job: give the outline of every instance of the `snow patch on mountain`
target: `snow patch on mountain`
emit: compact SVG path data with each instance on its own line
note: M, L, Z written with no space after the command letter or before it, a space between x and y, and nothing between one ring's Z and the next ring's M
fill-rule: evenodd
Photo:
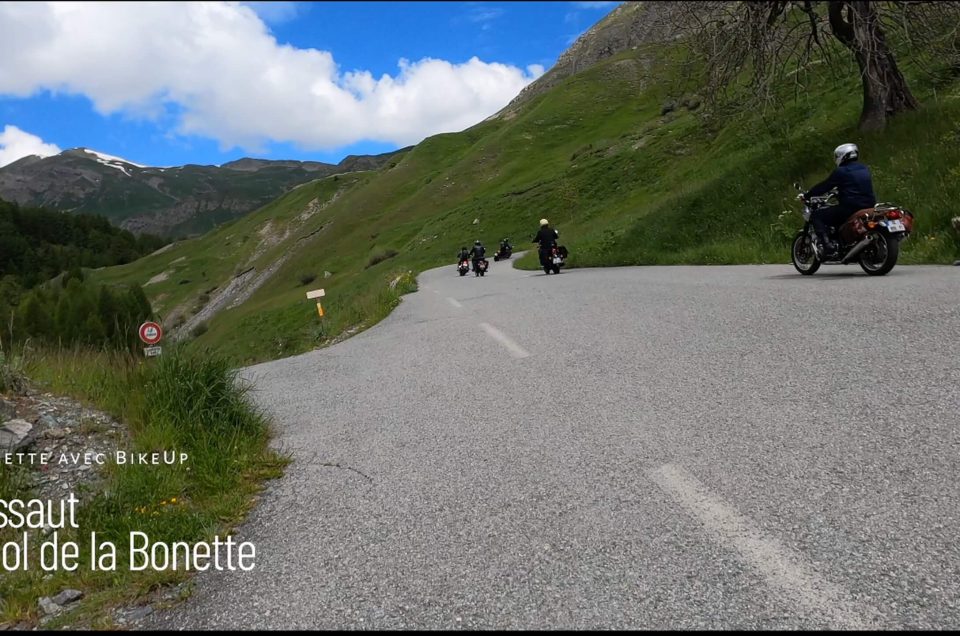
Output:
M148 166L141 165L122 158L110 155L89 149L83 148L84 152L94 155L100 159L101 163L105 163L105 165L109 165L111 163L121 163L140 168L145 168Z
M97 162L102 164L119 170L127 176L133 176L121 165L119 165L98 159L97 158Z

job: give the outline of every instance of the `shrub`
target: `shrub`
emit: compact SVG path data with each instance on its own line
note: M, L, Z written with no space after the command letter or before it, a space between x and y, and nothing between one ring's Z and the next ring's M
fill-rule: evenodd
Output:
M23 296L11 319L13 340L21 342L29 338L40 344L71 346L75 344L91 345L96 347L105 346L115 349L132 349L138 346L137 328L143 322L153 317L152 309L141 288L137 285L119 286L100 285L74 277L32 289Z
M298 275L298 279L301 286L307 285L313 282L316 278L316 274L311 272L303 272Z
M15 393L20 393L24 391L26 387L26 378L22 369L22 358L18 356L13 357L11 360L7 360L4 350L0 349L0 393L11 391Z
M201 322L194 327L191 332L192 337L196 338L199 337L208 331L208 326L206 322Z

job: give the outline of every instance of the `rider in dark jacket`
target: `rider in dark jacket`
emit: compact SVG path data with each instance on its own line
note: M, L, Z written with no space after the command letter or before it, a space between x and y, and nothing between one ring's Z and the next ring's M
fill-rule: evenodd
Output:
M482 244L480 240L476 240L473 247L469 253L472 259L474 271L478 271L478 265L479 261L483 260L485 256L485 248Z
M465 246L461 248L458 257L458 264L465 260L469 260L471 256L471 253Z
M546 266L549 264L547 260L549 256L550 251L556 244L559 233L554 229L550 227L547 219L541 219L540 224L540 228L533 241L539 244L539 256L541 265Z
M839 227L853 214L861 209L875 207L876 201L869 167L859 162L859 150L855 144L843 144L835 149L834 154L837 167L826 180L816 185L803 195L805 199L814 196L820 196L835 188L837 192L838 205L820 208L812 214L811 221L828 255L836 254L837 247L827 234L827 226Z

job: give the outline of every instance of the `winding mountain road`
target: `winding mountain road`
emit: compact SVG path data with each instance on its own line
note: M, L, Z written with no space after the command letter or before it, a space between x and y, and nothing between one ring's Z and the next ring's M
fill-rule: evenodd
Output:
M246 369L258 401L275 417L279 445L295 458L285 477L271 484L238 538L257 544L257 569L249 573L203 573L187 603L151 617L149 628L775 628L957 628L960 624L960 268L900 266L885 278L867 278L857 266L826 267L814 277L800 277L790 266L664 267L573 270L549 277L493 262L487 278L459 278L453 265L421 274L419 285L382 324L331 348Z

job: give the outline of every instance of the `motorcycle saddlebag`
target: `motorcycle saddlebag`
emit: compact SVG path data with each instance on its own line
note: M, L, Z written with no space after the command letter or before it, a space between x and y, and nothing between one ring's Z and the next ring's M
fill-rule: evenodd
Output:
M900 208L902 214L901 218L908 233L913 233L914 217L913 213L906 209Z
M566 259L568 255L568 251L566 247L562 245L558 245L557 248L559 255L564 259Z
M871 208L858 211L851 215L845 223L839 228L839 237L844 244L849 244L858 242L865 236L867 232L865 223L874 209Z

